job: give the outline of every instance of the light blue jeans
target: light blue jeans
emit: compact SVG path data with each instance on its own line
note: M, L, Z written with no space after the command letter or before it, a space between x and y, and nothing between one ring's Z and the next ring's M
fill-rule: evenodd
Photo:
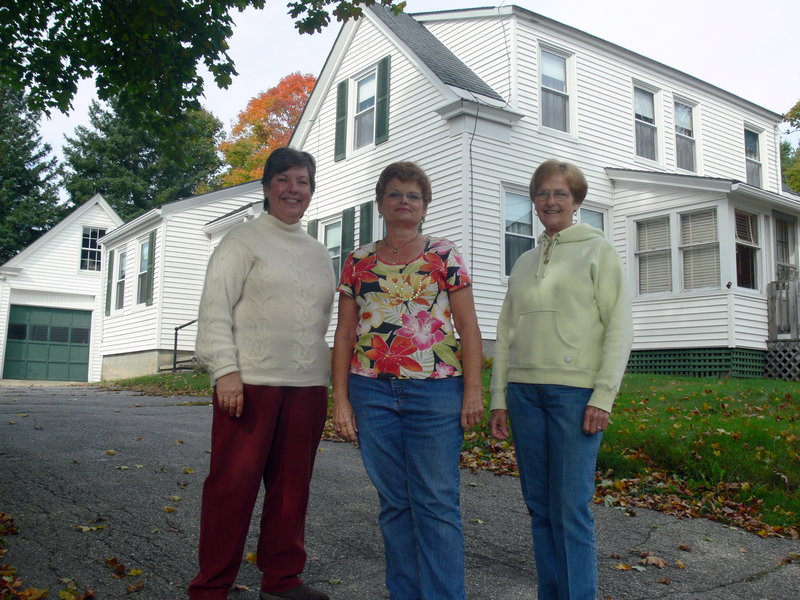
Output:
M506 396L524 499L532 518L532 532L538 579L538 600L595 600L597 592L597 572L594 521L590 505L593 496L596 464L602 433L587 435L582 430L584 411L593 390L559 385L509 383Z
M355 375L349 375L349 397L355 413L362 458L367 472L378 492L380 503L379 521L384 543L386 563L386 586L393 600L465 600L464 571L464 541L460 510L460 484L459 459L463 438L460 422L463 382L461 377L423 380L401 379L378 379Z

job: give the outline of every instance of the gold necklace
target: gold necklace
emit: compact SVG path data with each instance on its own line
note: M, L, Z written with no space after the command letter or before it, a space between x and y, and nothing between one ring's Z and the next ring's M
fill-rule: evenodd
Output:
M420 233L418 231L414 238L403 243L396 247L389 244L385 237L380 241L391 249L393 253L396 254L398 253L399 249L415 241L419 238Z

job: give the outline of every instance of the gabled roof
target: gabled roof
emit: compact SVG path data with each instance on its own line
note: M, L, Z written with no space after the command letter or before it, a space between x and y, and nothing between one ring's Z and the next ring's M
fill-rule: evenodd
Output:
M505 99L487 84L468 67L450 50L422 24L406 13L394 14L388 9L382 6L373 6L368 9L417 56L443 83L477 94L503 102Z
M107 213L112 222L117 226L122 225L123 221L119 216L100 194L97 194L75 209L55 226L43 234L36 240L4 264L0 268L15 267L20 263L24 261L27 256L33 253L49 239L58 235L62 231L76 221L80 221L85 213L98 206Z

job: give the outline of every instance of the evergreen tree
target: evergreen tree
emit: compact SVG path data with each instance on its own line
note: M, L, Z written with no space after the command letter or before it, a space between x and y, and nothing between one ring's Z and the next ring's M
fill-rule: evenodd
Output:
M65 210L59 204L57 189L58 164L56 158L48 157L52 147L43 143L39 130L39 115L32 112L26 107L26 100L21 92L0 85L0 264L4 263L30 244L59 221Z
M129 220L152 208L214 188L221 162L216 150L222 135L222 123L206 110L188 111L178 131L168 133L178 143L169 145L164 137L145 128L137 126L112 102L109 108L103 108L96 101L90 106L89 115L90 127L78 126L73 137L68 137L64 149L66 171L64 185L72 204L78 205L100 192L124 220Z

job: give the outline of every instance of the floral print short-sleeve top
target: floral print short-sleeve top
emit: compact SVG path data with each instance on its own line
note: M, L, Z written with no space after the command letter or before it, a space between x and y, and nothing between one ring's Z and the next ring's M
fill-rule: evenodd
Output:
M409 263L393 264L378 260L376 242L366 245L349 254L344 265L338 291L355 299L359 310L355 347L350 373L374 378L401 378L422 379L461 376L462 372L460 345L455 337L448 294L472 284L463 259L453 243L443 238L429 238L421 255Z

